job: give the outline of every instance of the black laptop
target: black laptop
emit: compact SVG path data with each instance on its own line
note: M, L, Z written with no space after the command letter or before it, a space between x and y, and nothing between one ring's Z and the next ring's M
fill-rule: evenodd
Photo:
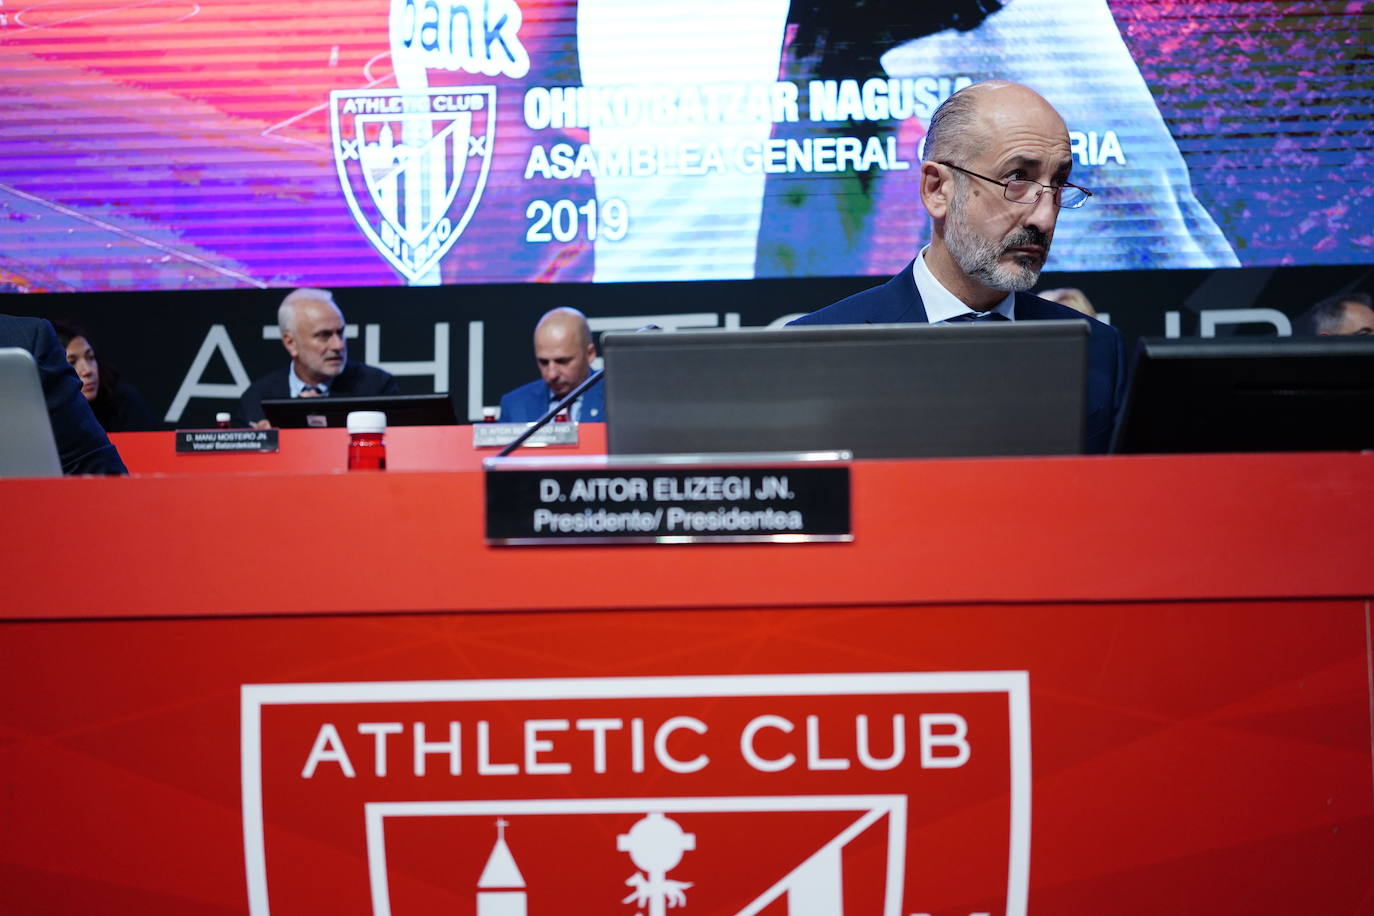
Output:
M328 427L345 427L348 413L355 411L380 411L386 414L388 426L425 426L456 425L458 421L449 394L423 394L361 397L336 397L264 399L261 403L266 417L273 426L285 428Z
M1083 452L1089 329L1085 321L1037 321L932 325L805 326L782 328L604 334L601 342L606 367L608 450L611 454L672 454L851 450L858 458L1075 454Z

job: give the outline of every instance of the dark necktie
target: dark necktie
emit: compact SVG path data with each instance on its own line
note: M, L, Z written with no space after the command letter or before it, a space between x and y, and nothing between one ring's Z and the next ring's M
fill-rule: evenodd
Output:
M319 386L313 385L305 385L297 396L299 397L321 397L326 394Z
M967 313L948 319L946 323L965 322L976 322L1009 321L1008 317L998 312L992 311L981 313Z

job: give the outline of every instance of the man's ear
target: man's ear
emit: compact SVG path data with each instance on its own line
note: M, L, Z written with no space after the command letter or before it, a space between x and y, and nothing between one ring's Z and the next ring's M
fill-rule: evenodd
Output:
M934 219L940 219L946 217L949 207L949 201L954 189L954 181L952 176L946 176L939 165L931 161L922 162L920 190L922 202L929 215Z
M294 360L298 355L298 348L293 334L288 331L282 331L282 344Z

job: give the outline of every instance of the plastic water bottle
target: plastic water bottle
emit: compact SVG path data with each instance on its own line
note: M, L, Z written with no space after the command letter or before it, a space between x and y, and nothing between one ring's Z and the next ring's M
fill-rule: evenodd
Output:
M385 442L386 418L384 411L352 411L347 416L346 423L350 438L348 457L348 470L386 470L386 449Z

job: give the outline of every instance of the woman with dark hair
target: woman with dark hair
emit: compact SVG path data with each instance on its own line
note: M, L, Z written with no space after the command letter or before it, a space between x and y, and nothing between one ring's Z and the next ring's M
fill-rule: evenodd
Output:
M84 330L69 322L53 321L52 324L66 350L68 363L73 367L82 383L82 392L99 422L107 432L121 432L151 430L160 428L141 394L131 385L121 380L117 371L110 363L97 361L96 353L89 337Z

